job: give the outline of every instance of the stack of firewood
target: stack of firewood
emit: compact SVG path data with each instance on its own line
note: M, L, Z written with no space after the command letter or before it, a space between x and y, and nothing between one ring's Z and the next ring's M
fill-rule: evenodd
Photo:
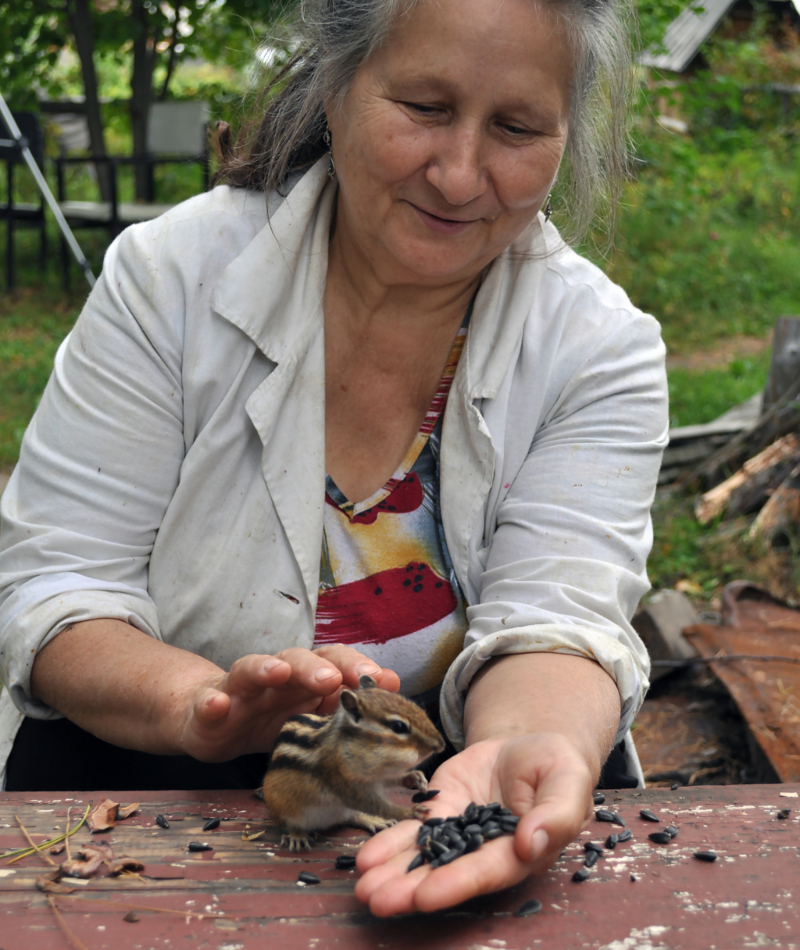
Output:
M782 317L776 323L771 365L763 400L761 416L753 427L737 435L693 471L687 483L704 487L706 491L697 499L695 510L698 520L703 524L721 516L726 520L758 512L750 528L751 537L760 537L769 543L781 543L800 534L800 318Z

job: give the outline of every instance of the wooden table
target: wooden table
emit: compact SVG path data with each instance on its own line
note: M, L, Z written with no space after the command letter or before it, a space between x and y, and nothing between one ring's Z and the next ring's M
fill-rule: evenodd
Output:
M638 790L607 793L606 807L617 809L634 832L634 839L602 858L585 883L574 883L570 876L583 863L583 840L604 841L613 826L594 821L546 876L443 913L382 920L374 918L353 897L354 871L334 870L336 854L355 854L362 837L347 830L324 839L311 855L296 856L278 849L278 831L264 820L264 806L247 792L113 793L118 802L141 801L141 810L109 833L93 836L111 842L115 854L137 856L146 866L142 878L94 878L65 895L41 893L35 879L46 870L37 856L10 865L0 859L0 949L5 950L65 950L70 947L152 950L243 950L293 948L308 950L408 950L519 950L523 948L615 950L700 950L765 947L800 950L800 784ZM68 806L74 821L90 799L98 804L104 793L7 793L0 795L0 851L24 845L15 814L38 842L63 830ZM678 836L667 846L652 844L646 835L659 827L638 818L643 806L680 828ZM534 896L544 904L538 915L518 918L512 912ZM309 870L323 879L321 885L298 886L298 872ZM720 855L714 864L695 860L692 852L711 848ZM209 842L215 850L193 854L186 847L193 840ZM92 838L84 827L71 840L73 850ZM202 833L204 819L220 817L220 828ZM169 818L169 830L155 825L157 813ZM788 821L776 818L781 808L792 809ZM54 906L77 942L59 924ZM242 840L263 829L262 838Z

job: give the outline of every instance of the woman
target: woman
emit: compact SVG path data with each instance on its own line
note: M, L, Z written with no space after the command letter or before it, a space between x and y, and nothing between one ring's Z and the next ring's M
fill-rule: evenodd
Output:
M2 724L12 744L8 784L31 782L26 753L61 713L74 748L97 737L143 770L160 769L155 753L213 763L267 751L289 713L334 708L340 688L364 673L425 700L440 683L442 724L458 752L435 772L433 813L451 814L472 801L502 800L522 817L516 833L440 869L406 873L416 823L405 822L376 836L360 852L358 894L378 914L441 908L545 869L585 822L603 762L627 731L647 684L646 654L627 621L645 588L651 502L666 429L663 353L655 321L639 313L601 273L566 248L543 212L568 140L575 196L620 150L600 154L589 106L619 48L621 10L611 2L510 0L321 1L314 44L267 115L247 159L234 159L227 170L233 182L265 185L268 194L223 186L123 235L108 252L103 276L60 355L3 501Z

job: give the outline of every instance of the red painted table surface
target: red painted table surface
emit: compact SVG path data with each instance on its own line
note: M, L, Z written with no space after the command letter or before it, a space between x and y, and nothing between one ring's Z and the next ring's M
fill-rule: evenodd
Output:
M584 840L604 841L613 826L593 821L550 872L502 893L481 898L447 912L382 920L373 917L352 895L356 872L334 870L335 855L356 852L363 836L345 831L323 839L312 853L298 856L279 850L277 830L264 820L264 806L246 792L163 792L113 793L115 802L141 801L141 811L98 839L110 841L116 855L129 854L145 862L144 879L94 878L70 895L51 895L66 924L87 950L164 950L204 948L239 950L298 948L305 950L407 950L461 950L584 950L701 950L766 947L800 950L800 784L637 790L607 793L606 806L620 811L635 837L601 859L585 883L573 883L570 876L582 864ZM71 945L44 893L36 889L35 879L45 870L39 857L31 857L10 866L0 859L0 949L5 950L65 950ZM74 820L89 800L102 801L103 793L0 793L0 851L24 845L14 815L18 816L33 835L63 832L68 805ZM638 818L643 806L681 829L668 846L653 845L646 836L659 827ZM515 918L512 913L529 898L539 898L544 908L534 917ZM714 849L720 856L715 864L702 863L691 856L699 849ZM302 869L322 877L321 885L299 886L296 879ZM190 840L208 841L215 850L192 855L185 849ZM84 827L71 839L73 850L91 837ZM204 819L221 817L219 829L202 833ZM171 821L167 831L154 824L159 812ZM792 808L789 820L776 819L780 808ZM263 837L246 842L242 836L263 829ZM187 911L212 915L202 919L184 916ZM138 921L122 919L134 907Z

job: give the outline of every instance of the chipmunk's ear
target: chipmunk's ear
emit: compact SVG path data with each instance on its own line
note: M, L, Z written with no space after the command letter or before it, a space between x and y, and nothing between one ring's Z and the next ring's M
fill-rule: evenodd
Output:
M353 691L345 689L341 692L340 699L341 705L354 722L358 722L361 718L361 713L356 695Z
M377 688L377 682L373 678L368 675L363 675L359 677L359 688L364 689Z

